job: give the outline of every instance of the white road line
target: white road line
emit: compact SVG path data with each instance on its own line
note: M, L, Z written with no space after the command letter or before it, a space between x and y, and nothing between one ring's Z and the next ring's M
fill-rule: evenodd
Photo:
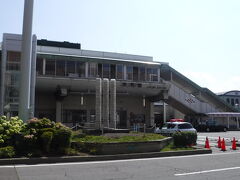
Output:
M100 164L113 163L126 162L143 161L160 160L169 159L173 159L190 158L200 157L209 156L222 156L227 155L240 154L240 152L230 152L228 153L224 152L225 153L206 154L195 155L179 156L164 157L154 158L149 158L135 159L117 160L112 160L100 161L82 162L64 163L47 164L43 164L27 165L16 165L0 166L0 168L14 168L12 167L20 168L37 167L44 167L57 166L74 165L79 165L96 164Z
M216 169L210 170L200 171L188 173L176 174L174 175L177 176L183 176L192 175L201 174L215 172L225 171L232 170L240 169L240 167L232 167L228 168Z

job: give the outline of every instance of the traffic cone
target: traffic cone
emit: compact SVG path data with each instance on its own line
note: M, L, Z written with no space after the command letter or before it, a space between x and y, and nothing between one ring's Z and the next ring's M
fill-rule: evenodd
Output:
M237 149L236 146L236 141L234 136L232 143L232 150L236 150Z
M222 140L221 147L221 151L226 151L226 147L224 137Z
M221 139L219 135L219 138L217 142L218 144L218 148L221 148Z
M208 137L206 137L205 146L205 148L210 149L210 147Z

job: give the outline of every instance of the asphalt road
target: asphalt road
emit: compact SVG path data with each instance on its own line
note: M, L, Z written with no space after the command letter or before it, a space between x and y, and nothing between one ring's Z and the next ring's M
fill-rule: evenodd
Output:
M240 151L238 152L229 152L204 155L186 156L175 157L129 160L110 161L100 162L69 163L61 164L24 165L8 166L0 166L0 179L3 180L76 180L157 180L161 179L166 180L198 180L202 179L235 180L239 180L240 176Z
M141 159L110 161L89 162L75 163L50 164L28 165L4 166L0 166L0 180L74 180L162 180L203 180L207 179L214 180L214 179L221 180L240 180L240 150L234 151L227 150L226 152L217 151L212 154L188 156L172 157L159 158ZM212 133L208 134L203 134L199 133L199 138L205 136L218 138L219 134ZM225 137L230 134L230 133L225 133Z

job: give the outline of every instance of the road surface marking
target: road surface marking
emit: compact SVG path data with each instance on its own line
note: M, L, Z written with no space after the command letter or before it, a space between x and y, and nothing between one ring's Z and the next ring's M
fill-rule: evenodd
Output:
M183 176L192 175L201 174L215 172L226 171L231 170L240 169L240 167L232 167L228 168L216 169L211 170L199 171L187 173L177 174L174 175L176 176Z
M100 164L113 163L126 162L143 161L159 160L170 159L190 158L200 157L209 156L216 156L227 155L240 154L240 152L231 152L227 153L223 153L207 154L194 155L180 156L163 157L153 158L149 158L135 159L117 160L113 160L99 161L81 162L66 163L62 163L44 164L26 165L16 165L0 166L0 168L14 168L12 167L20 168L37 167L42 167L57 166L74 165L78 165L95 164Z

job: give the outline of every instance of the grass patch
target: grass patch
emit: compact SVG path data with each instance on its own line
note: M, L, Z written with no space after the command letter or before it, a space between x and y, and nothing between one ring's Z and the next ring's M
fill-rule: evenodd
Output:
M73 141L79 142L83 142L100 143L106 143L123 142L141 142L148 141L159 140L165 138L164 136L157 134L152 134L134 133L128 133L130 134L126 134L122 135L122 134L118 136L117 134L109 135L93 136L95 135L87 135L83 137L74 136Z
M196 148L190 147L177 147L173 145L175 144L171 143L170 144L162 149L161 152L174 151L190 150L194 150Z

